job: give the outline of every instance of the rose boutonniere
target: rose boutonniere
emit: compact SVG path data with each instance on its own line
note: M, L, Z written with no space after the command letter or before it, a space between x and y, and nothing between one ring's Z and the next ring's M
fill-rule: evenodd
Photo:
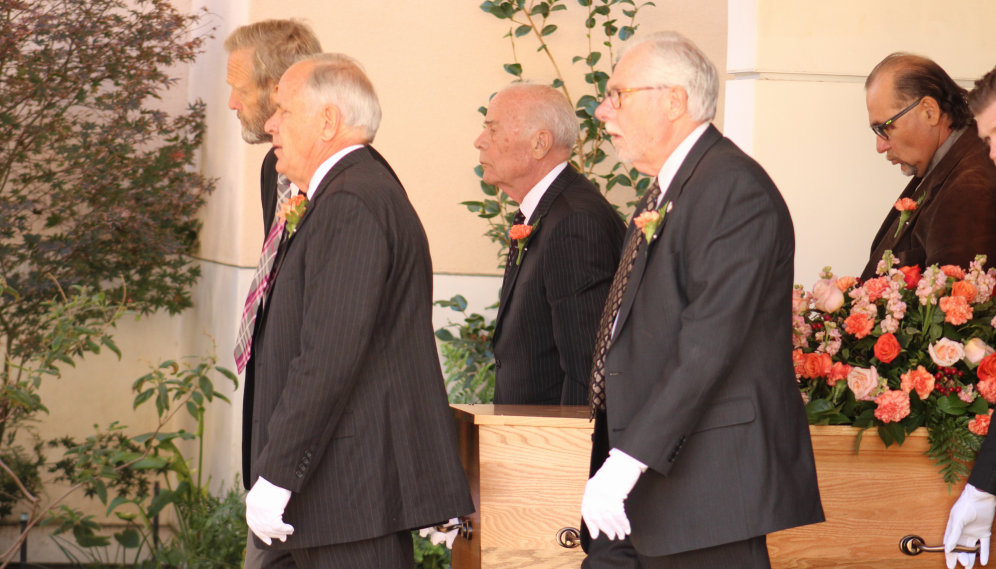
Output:
M281 209L277 215L278 219L285 222L285 227L288 237L292 236L297 230L297 226L304 214L309 203L306 195L302 193L290 198L281 205Z
M534 231L538 228L541 218L539 218L534 225L520 224L513 225L509 231L509 238L518 242L518 252L516 260L516 266L520 265L526 248L531 237Z
M925 194L915 201L909 198L903 198L897 201L893 206L901 213L898 227L894 237L898 237L899 234L911 215L923 201Z
M634 223L638 229L642 231L648 244L650 243L664 217L672 208L672 204L668 200L662 207L657 210L650 210L646 211L634 219Z

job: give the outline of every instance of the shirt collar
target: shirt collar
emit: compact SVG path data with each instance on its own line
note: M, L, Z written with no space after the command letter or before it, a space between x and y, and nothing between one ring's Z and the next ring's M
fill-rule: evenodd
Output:
M528 222L543 196L555 180L566 167L569 162L565 161L554 167L528 192L520 205L520 210Z
M962 128L951 132L945 142L940 145L932 158L926 171L923 175L923 179L931 172L950 150L966 129Z
M336 165L338 161L346 155L355 150L363 147L365 145L353 145L340 150L324 161L317 169L314 173L310 181L307 192L307 197L309 201L313 198L318 186L331 169Z
M704 122L687 135L685 139L679 144L668 158L663 165L657 177L658 183L661 189L661 194L657 201L659 206L677 172L687 157L691 150L707 129L711 123Z

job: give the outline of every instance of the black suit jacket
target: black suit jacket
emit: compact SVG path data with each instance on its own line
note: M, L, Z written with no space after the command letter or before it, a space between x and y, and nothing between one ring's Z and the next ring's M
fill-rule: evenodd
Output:
M778 190L760 166L710 125L682 164L663 198L674 203L649 245L642 240L619 314L615 334L605 361L608 446L619 449L649 466L626 500L626 511L632 526L631 543L645 556L660 556L724 544L824 520L807 420L792 366L791 296L793 283L794 235L790 214Z
M594 184L569 165L555 179L541 199L527 223L539 225L530 237L520 266L512 258L504 280L493 342L496 366L495 404L586 405L593 350L599 320L619 258L626 225Z
M347 154L323 179L294 235L283 242L276 261L274 280L259 320L253 348L254 381L251 431L242 436L251 441L250 484L260 477L293 492L283 518L296 529L285 543L276 542L270 549L296 549L368 539L404 530L432 525L474 511L469 489L459 458L431 324L432 273L427 240L418 218L397 178L366 147ZM257 538L256 547L268 548Z
M965 268L980 254L987 255L991 266L996 259L996 168L990 158L988 145L979 140L976 124L972 123L958 138L947 153L926 177L912 179L900 197L923 201L909 217L907 223L896 236L901 213L893 207L889 212L872 244L870 258L861 276L863 280L874 278L877 265L886 250L891 250L903 266L919 265L923 269L932 265L958 265Z

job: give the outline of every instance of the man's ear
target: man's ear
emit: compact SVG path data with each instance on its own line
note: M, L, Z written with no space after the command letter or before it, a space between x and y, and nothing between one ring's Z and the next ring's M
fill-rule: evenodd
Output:
M926 96L920 101L921 113L931 127L936 126L940 122L941 114L941 110L937 101L932 96Z
M534 159L539 160L543 159L549 152L552 147L553 138L551 133L546 130L539 130L532 136L532 154Z
M683 115L687 112L688 95L683 87L677 86L667 89L666 99L667 117L669 121L673 122Z
M334 106L328 105L322 110L321 115L323 124L320 137L325 142L331 141L336 135L340 129L342 117L339 109Z

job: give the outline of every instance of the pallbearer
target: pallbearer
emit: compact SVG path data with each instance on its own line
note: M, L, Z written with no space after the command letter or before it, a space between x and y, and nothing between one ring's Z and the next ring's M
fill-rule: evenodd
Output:
M592 470L581 505L588 540L586 568L760 569L770 567L764 534L824 520L807 422L791 359L791 303L795 238L789 213L778 191L763 169L710 124L715 112L719 78L713 65L693 43L674 32L656 34L634 43L620 56L595 117L604 122L620 157L657 181L638 205L599 327L591 379L591 406L596 420Z
M475 142L485 179L520 204L510 235L512 242L507 262L493 344L496 361L495 404L582 405L587 404L587 383L597 324L618 262L624 230L622 220L595 185L568 163L578 132L578 122L571 104L563 94L549 86L515 83L501 90L490 102L484 130Z

